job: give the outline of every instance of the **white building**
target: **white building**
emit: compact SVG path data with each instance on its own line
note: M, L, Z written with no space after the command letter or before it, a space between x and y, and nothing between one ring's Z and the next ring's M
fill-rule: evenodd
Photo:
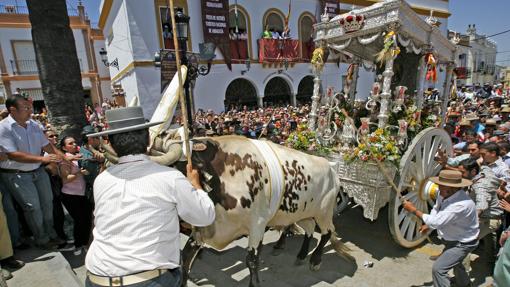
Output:
M36 112L44 105L43 96L38 73L34 48L32 41L31 28L27 6L0 5L0 76L3 83L3 91L0 87L0 94L4 92L7 97L19 90L28 94L34 99L34 105ZM75 41L78 58L80 65L84 95L87 103L101 103L103 99L111 97L110 77L108 69L101 61L99 51L104 48L104 37L101 30L91 28L90 21L87 19L83 5L76 8L68 7L69 18ZM66 59L62 59L62 65L66 65Z
M448 31L448 38L458 37L460 41L457 45L458 48L457 69L461 71L460 76L458 79L458 85L472 85L488 83L493 84L498 81L498 72L496 66L497 46L496 42L484 35L477 34L475 24L469 25L465 35L454 31Z
M270 62L261 61L258 41L267 26L281 31L289 8L289 0L230 0L229 5L230 28L235 28L235 9L238 11L238 27L247 51L247 58L241 48L234 48L237 59L232 61L232 70L229 70L220 51L216 48L216 55L209 75L198 78L194 91L195 108L212 109L220 112L231 103L249 104L282 102L297 103L308 101L312 93L313 82L310 68L308 44L311 37L313 24L322 12L320 0L292 0L289 24L292 39L298 41L298 56L290 61L287 70L283 61ZM110 61L118 59L120 70L109 68L113 84L120 84L126 93L126 103L137 95L147 117L151 115L160 99L160 69L154 67L154 53L165 47L164 28L167 17L168 0L101 0L99 25L107 39L106 48ZM201 0L175 0L175 6L184 8L184 13L191 16L188 49L198 53L200 43L204 43ZM430 15L432 9L441 24L440 28L446 36L449 11L449 4L447 0L408 0L414 11L424 18ZM342 77L346 72L348 65L342 64L338 67L336 62L332 61L325 66L323 77L323 90L331 86L338 90L342 84ZM374 72L368 72L361 68L357 85L358 97L363 98L367 97L374 78ZM340 6L340 12L344 13L356 7L368 6L380 1L375 0L342 0ZM248 72L246 63L248 58L251 64Z

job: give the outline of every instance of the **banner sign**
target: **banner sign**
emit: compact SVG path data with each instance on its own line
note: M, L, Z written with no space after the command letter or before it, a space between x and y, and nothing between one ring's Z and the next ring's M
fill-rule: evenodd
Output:
M177 71L177 68L175 56L171 51L167 50L161 50L160 54L161 60L161 92L163 92L168 84L170 83L174 76Z
M321 14L324 13L325 9L329 16L329 17L333 17L339 14L340 13L339 8L339 0L322 0L321 13Z
M230 48L229 25L229 0L201 0L202 12L202 16L204 39L205 43L210 42L214 43L221 52L229 69L231 70L231 53Z

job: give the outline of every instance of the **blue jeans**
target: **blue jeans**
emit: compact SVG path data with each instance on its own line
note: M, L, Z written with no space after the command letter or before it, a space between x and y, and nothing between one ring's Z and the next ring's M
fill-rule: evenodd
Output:
M52 238L57 237L53 227L53 206L52 202L53 196L49 178L43 167L41 167L35 171L28 173L2 173L1 176L9 191L13 197L23 209L26 221L33 234L37 244L45 244Z
M128 287L179 287L181 283L182 277L180 268L175 268L177 269L172 269L158 277L142 282L136 284L126 285L122 285ZM85 282L85 287L105 287L103 286L94 284L87 278Z
M15 209L13 199L11 193L7 187L7 183L3 181L3 178L0 174L0 192L2 195L2 201L0 204L3 204L4 214L5 212L8 227L11 238L12 245L14 247L20 244L20 232L19 228L20 228L17 211Z

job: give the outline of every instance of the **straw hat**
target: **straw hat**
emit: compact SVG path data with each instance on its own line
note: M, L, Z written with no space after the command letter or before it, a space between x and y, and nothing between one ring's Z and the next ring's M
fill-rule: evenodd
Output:
M163 121L155 122L146 122L143 112L142 107L128 107L126 108L121 108L117 109L107 110L105 114L109 129L98 133L87 134L88 137L93 137L114 134L123 133L137 130L146 129L153 126L163 123Z
M486 126L496 126L497 124L496 120L492 119L487 119L485 123Z
M441 186L458 187L466 187L472 185L472 181L467 179L462 178L462 174L460 171L450 170L441 170L438 177L431 177L430 180L431 181Z
M471 125L470 121L466 119L462 119L460 123L458 124L461 126L471 126Z
M501 111L503 113L510 113L510 107L506 106L508 107L503 107Z

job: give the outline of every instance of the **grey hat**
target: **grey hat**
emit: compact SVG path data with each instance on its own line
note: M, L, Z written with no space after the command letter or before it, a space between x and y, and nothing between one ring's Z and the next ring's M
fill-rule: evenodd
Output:
M87 135L89 137L94 137L113 134L123 133L132 131L137 130L146 129L153 126L163 123L163 121L155 122L146 122L144 117L142 107L128 107L126 108L121 108L117 109L107 110L105 115L107 122L109 128L101 132Z

